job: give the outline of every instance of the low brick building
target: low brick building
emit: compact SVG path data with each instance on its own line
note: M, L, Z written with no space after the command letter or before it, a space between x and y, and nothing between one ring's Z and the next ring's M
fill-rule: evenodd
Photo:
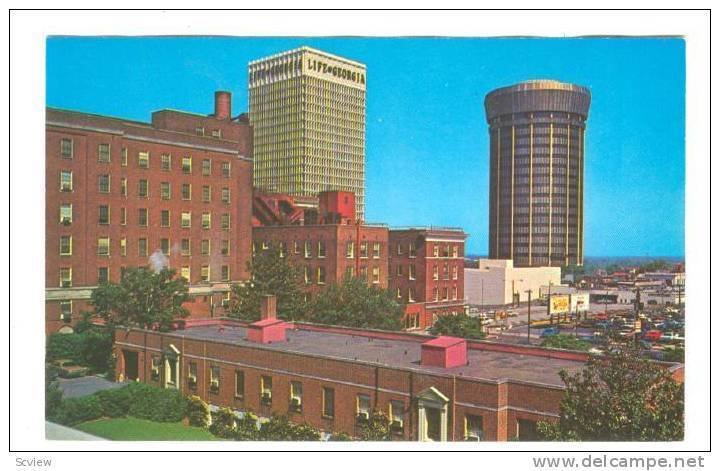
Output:
M430 327L439 316L465 312L464 283L464 248L467 235L461 229L441 228L414 228L396 229L392 228L389 233L389 254L388 285L399 301L406 304L406 328L411 329L424 329Z
M382 410L391 418L395 439L419 441L534 440L537 421L557 419L564 386L558 374L560 370L577 371L583 367L588 355L583 353L442 337L435 338L416 334L285 323L274 318L273 305L265 300L262 320L250 325L226 319L187 320L182 329L165 333L135 329L117 329L115 351L117 380L137 380L162 387L175 388L188 395L197 395L210 404L248 411L267 417L275 413L288 415L293 421L309 423L326 432L344 432L357 436L360 425L374 409ZM682 365L670 364L674 376L682 380Z
M207 317L223 313L223 301L229 293L229 283L248 279L247 263L251 257L252 185L252 130L245 117L231 115L229 92L216 92L214 113L205 115L169 110L154 112L150 123L49 108L46 113L46 332L70 331L83 310L89 310L88 301L93 289L104 281L117 282L126 267L148 266L154 251L165 254L160 259L189 280L192 300L187 306L194 316Z

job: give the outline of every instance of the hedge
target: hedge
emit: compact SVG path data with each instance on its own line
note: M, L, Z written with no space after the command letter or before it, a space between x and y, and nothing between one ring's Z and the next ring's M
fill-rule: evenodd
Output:
M187 404L186 416L188 417L189 425L203 428L207 428L210 422L210 411L209 407L200 397L193 395L188 399Z
M128 386L119 388L100 391L95 393L101 403L103 414L104 416L113 418L124 417L128 415L130 408L130 406L134 399L131 391Z
M47 336L47 347L46 351L47 361L52 361L60 359L70 359L77 363L82 361L83 352L85 341L85 334L64 334L56 333Z
M101 418L103 415L103 411L101 403L99 399L96 395L91 395L77 398L71 398L63 400L49 419L60 424L71 426L80 423Z
M164 389L142 383L133 383L127 386L131 396L131 400L128 415L138 418L159 422L178 422L184 418L186 410L187 401L183 395L176 389Z

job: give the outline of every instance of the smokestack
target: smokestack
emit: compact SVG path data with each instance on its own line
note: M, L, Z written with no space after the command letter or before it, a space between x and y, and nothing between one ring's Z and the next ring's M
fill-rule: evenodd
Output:
M261 320L265 320L269 319L274 320L277 316L276 310L277 302L276 296L272 295L263 295L261 299Z
M215 109L214 118L222 120L229 120L231 117L231 93L227 91L215 91Z

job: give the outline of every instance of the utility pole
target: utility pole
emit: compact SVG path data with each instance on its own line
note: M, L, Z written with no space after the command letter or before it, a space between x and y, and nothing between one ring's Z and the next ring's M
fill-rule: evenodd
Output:
M528 295L528 303L527 324L527 344L530 345L530 337L531 315L531 296L532 290L528 289L526 291Z
M640 309L640 288L636 286L636 294L634 314L633 333L633 338L635 346L637 346L637 335L636 326L638 321L638 317Z
M548 306L547 311L550 322L550 326L551 324L552 326L553 320L550 306L552 294L551 296L552 281L549 280L548 291Z

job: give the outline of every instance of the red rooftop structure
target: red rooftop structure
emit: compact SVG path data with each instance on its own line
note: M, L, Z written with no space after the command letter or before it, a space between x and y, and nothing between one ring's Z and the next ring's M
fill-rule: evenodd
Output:
M459 366L463 366L467 364L467 343L465 339L448 336L440 336L422 344L421 349L421 365L426 366L432 366L444 368L451 368Z
M247 326L247 338L250 342L266 344L276 342L286 341L285 331L287 327L286 323L276 317L276 296L266 295L261 300L261 320Z

